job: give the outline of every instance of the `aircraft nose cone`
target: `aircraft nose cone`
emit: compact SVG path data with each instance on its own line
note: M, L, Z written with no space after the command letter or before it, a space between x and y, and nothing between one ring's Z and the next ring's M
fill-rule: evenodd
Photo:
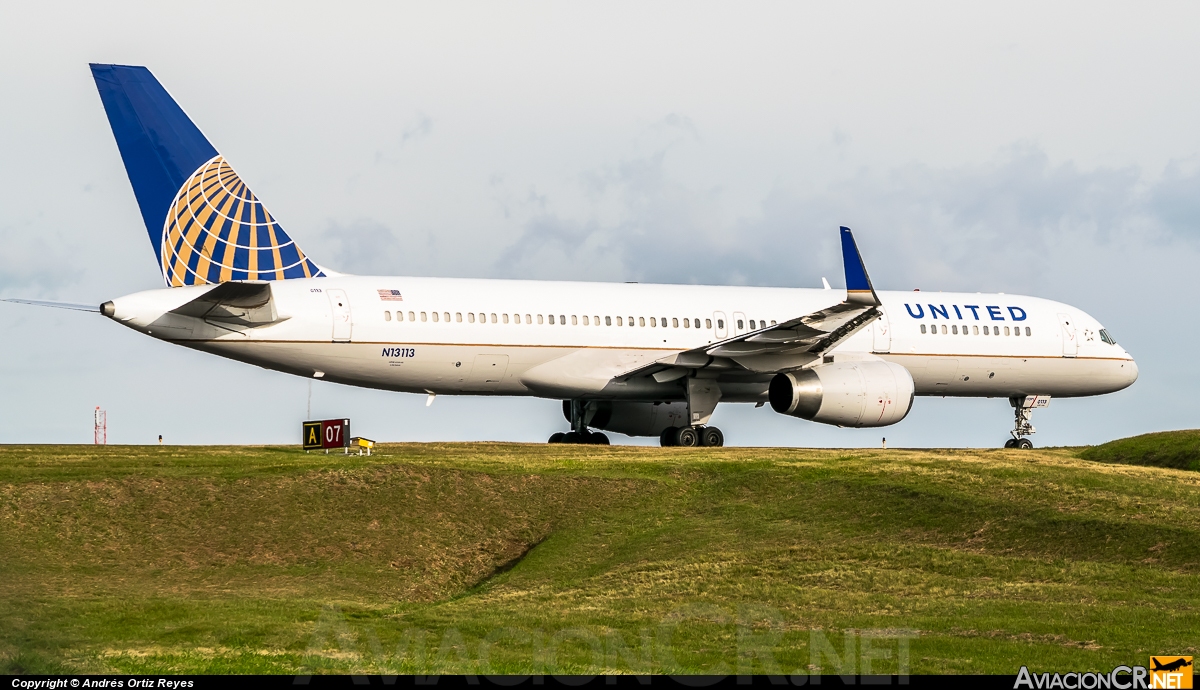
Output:
M1137 380L1139 371L1136 363L1131 357L1125 365L1125 367L1128 371L1127 378L1128 382L1127 385L1131 385Z

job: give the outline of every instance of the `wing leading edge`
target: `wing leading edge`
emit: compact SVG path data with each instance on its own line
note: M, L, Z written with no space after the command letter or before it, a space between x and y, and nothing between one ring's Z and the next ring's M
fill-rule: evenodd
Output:
M660 383L684 377L693 369L740 370L765 374L798 369L812 362L878 318L880 302L874 290L850 228L840 227L848 296L843 302L778 324L741 334L718 342L673 354L620 376L618 381L640 376L651 376Z

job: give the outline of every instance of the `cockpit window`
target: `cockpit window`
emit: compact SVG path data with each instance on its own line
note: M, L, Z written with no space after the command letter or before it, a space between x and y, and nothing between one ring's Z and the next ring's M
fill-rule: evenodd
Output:
M1112 337L1105 329L1100 329L1099 334L1102 341L1111 345L1117 345L1116 341Z

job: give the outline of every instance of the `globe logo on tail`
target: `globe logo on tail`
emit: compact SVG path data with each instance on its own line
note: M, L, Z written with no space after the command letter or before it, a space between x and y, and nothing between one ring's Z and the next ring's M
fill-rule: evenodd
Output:
M231 281L323 277L323 273L296 245L226 161L219 155L203 163L183 184L169 207L162 234L161 258L163 275L169 286L212 284Z

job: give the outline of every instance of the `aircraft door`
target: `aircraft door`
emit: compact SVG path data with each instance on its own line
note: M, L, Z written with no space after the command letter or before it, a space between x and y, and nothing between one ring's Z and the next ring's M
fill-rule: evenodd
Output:
M505 355L478 355L474 357L470 374L465 386L465 390L476 391L494 391L501 383L509 362L509 357Z
M732 326L734 335L739 335L749 330L746 317L743 312L733 312L733 317Z
M886 312L881 307L880 312L880 317L876 319L873 325L873 351L879 353L885 353L890 352L891 339L890 326Z
M717 311L713 314L716 339L724 339L728 337L729 324L727 323L725 313Z
M1064 357L1075 357L1078 353L1078 340L1075 326L1072 318L1069 314L1059 313L1058 317L1060 324L1062 335L1062 352Z
M332 312L332 341L337 342L350 342L352 333L352 316L349 301L345 291L341 289L327 289L326 293L330 301Z

